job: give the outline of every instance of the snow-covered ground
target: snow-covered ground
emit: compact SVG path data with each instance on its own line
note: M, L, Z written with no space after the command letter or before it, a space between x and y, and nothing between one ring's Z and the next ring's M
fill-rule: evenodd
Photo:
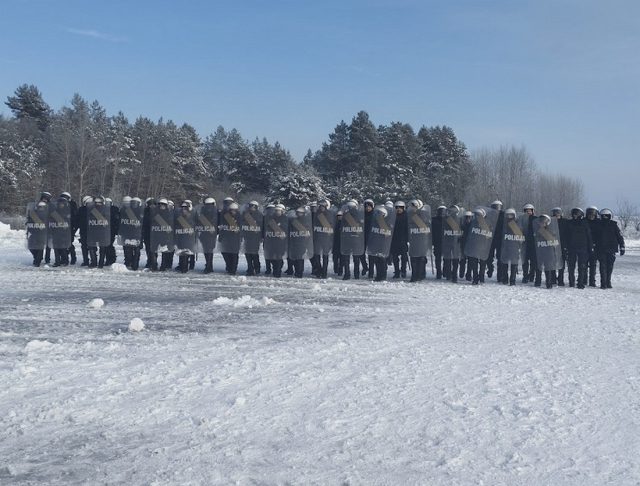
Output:
M222 276L220 259L213 275L129 272L119 264L108 270L32 268L22 240L25 234L0 226L0 484L64 483L79 484L505 484L639 484L640 476L640 249L637 243L617 261L613 290L537 289L530 286L503 287L492 281L480 287L429 280L420 284L325 281Z

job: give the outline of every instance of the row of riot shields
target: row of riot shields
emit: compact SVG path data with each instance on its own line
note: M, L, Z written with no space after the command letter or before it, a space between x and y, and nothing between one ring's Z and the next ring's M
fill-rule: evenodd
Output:
M62 197L49 203L30 203L27 208L26 221L27 247L31 250L42 250L47 247L54 249L68 249L71 245L73 228L71 218L71 209L67 200Z

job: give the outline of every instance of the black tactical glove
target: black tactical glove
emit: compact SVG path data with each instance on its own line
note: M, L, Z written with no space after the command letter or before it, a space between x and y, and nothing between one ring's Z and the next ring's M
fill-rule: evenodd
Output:
M625 253L625 247L620 247L620 256L623 256Z

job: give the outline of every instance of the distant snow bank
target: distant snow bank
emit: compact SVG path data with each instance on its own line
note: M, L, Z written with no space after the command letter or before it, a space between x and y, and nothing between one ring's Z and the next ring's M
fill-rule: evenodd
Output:
M15 249L26 248L26 230L12 230L9 224L7 224L0 222L0 248L7 249Z
M237 308L250 308L271 305L276 303L276 301L268 297L263 297L259 299L255 299L248 295L244 295L234 299L226 297L219 297L213 300L213 304L219 306L225 306Z

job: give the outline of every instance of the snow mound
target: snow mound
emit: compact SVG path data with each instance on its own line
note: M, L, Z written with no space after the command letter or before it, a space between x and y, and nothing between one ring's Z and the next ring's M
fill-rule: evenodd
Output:
M86 306L92 309L99 309L103 307L105 303L103 299L99 298L93 298Z
M28 353L41 351L50 349L55 345L49 341L37 340L30 340L25 346L24 350Z
M133 332L139 332L141 331L146 327L141 319L136 317L136 318L131 319L128 329Z
M113 263L111 266L111 271L117 273L125 273L129 272L129 271L125 265L120 263Z
M26 248L26 232L23 230L12 230L9 224L7 224L0 222L0 247L4 249L22 249Z
M213 300L213 304L219 306L225 306L237 308L251 308L270 305L277 303L272 299L267 297L263 297L259 299L255 299L247 294L236 299L232 299L227 297L219 297Z

